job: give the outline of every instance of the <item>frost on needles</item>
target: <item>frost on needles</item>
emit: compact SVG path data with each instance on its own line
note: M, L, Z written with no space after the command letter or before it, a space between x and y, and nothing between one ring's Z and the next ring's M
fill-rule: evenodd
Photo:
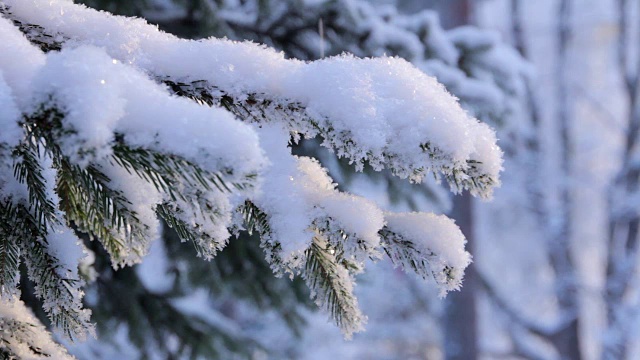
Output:
M16 316L18 265L23 262L50 319L69 338L79 338L93 331L89 312L81 307L83 280L77 266L88 255L78 234L100 242L110 255L114 268L142 262L151 242L158 238L159 218L175 229L183 241L192 243L202 258L210 259L230 241L234 232L245 230L258 233L267 259L276 275L303 276L319 306L326 310L347 337L363 328L366 318L360 311L353 291L355 275L364 270L365 260L388 256L398 267L435 280L443 293L459 288L470 256L464 249L465 238L453 221L443 216L424 213L387 213L369 200L339 191L316 159L292 155L289 145L301 138L320 137L327 148L350 161L355 168L390 169L395 175L418 183L428 174L447 181L454 193L466 190L487 199L499 181L502 159L493 130L469 116L443 86L402 59L385 57L361 59L347 55L310 62L286 59L283 54L254 43L214 39L195 41L178 39L139 19L114 16L62 0L2 0L0 26L0 193L0 323L16 320L32 323L34 318ZM0 347L17 352L26 339L16 330L12 341L1 340Z

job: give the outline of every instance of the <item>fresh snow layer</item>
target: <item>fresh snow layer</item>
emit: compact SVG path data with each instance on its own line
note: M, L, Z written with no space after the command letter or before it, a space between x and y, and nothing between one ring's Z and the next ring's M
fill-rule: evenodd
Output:
M388 230L400 236L401 239L410 241L419 254L411 257L419 257L427 261L428 266L440 289L440 296L445 296L448 291L457 290L461 287L464 271L471 261L471 255L464 248L466 239L456 224L450 219L443 215L437 215L430 213L385 213ZM405 268L414 266L399 257L392 255L391 256L402 263L395 263ZM420 271L422 276L427 275Z
M0 71L0 109L3 109L0 112L0 158L8 154L2 152L18 145L22 137L22 130L18 123L20 120L20 112L15 102L12 90L5 81L2 71ZM8 147L3 150L2 146Z
M18 103L21 110L25 109L26 105L30 103L30 89L31 81L36 72L45 63L45 55L37 48L33 46L13 23L7 19L0 17L0 34L2 34L2 41L0 41L0 70L6 82L12 89L15 99Z
M301 255L310 245L316 235L315 229L321 229L325 236L339 236L337 231L342 231L352 237L348 240L338 238L342 242L349 242L359 239L365 242L368 249L375 249L380 243L378 232L384 225L383 212L370 200L339 192L329 176L317 161L311 158L292 156L287 144L289 140L289 133L280 126L275 124L263 126L257 130L263 140L262 144L272 165L265 171L261 194L255 200L256 204L270 216L269 221L272 240L279 242L282 247L282 256L284 260L302 259ZM357 245L346 243L344 248L360 260L373 253L357 254ZM289 264L294 268L301 264Z
M210 39L198 41L183 40L162 32L142 20L108 15L65 0L5 0L14 16L26 22L40 25L51 31L69 38L68 44L91 44L105 49L108 54L119 61L136 66L158 77L168 77L177 81L191 81L204 80L233 96L241 97L251 93L266 94L273 99L298 103L306 107L308 112L326 119L330 124L319 124L347 137L358 149L350 156L352 160L369 159L378 168L383 166L382 153L390 156L398 165L400 175L416 177L413 170L431 168L433 164L427 155L419 151L421 145L426 143L442 151L457 166L465 167L467 160L477 160L480 172L488 175L497 183L502 161L493 131L468 115L451 95L433 78L426 75L404 60L396 58L357 59L350 56L342 56L309 63L284 58L284 54L257 44L235 42L222 39Z
M51 102L65 113L62 125L75 132L73 136L67 136L62 146L64 153L81 164L88 161L79 157L89 151L100 159L109 154L115 134L123 134L125 143L132 147L140 147L177 155L200 165L203 169L214 172L232 168L237 175L255 174L261 166L262 157L257 137L250 127L236 120L225 110L200 106L187 99L169 95L166 90L132 67L111 58L101 49L90 46L82 46L46 56L48 61L35 78L33 86L36 94L36 104Z
M125 134L125 142L132 147L140 147L177 155L199 164L203 169L214 172L230 170L240 179L245 175L258 173L263 159L256 135L249 126L238 121L226 110L201 106L187 99L170 95L167 89L157 84L140 71L111 57L102 49L91 46L82 46L46 55L34 46L6 19L0 17L0 29L3 33L3 40L0 44L0 70L16 101L20 98L19 109L28 113L36 112L43 106L56 107L64 112L63 127L73 135L63 137L62 151L76 163L85 165L94 158L102 158L110 154L115 134ZM0 83L0 100L8 97L7 93ZM10 109L4 116L12 116Z
M394 213L388 212L384 214L387 222L387 227L392 231L411 241L418 250L425 254L433 252L439 256L445 262L455 268L464 269L471 261L470 254L464 250L466 239L456 224L450 219L443 215L437 215L430 213Z

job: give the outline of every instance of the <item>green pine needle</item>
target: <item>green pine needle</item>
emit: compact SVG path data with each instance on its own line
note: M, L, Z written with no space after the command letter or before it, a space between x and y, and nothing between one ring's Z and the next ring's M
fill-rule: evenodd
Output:
M318 305L328 311L334 321L341 329L346 336L350 337L352 332L356 331L363 325L364 319L358 307L357 299L353 293L353 281L349 274L349 269L336 260L332 250L323 239L315 237L312 245L305 253L307 259L304 270L303 275L307 284L312 291L312 296Z

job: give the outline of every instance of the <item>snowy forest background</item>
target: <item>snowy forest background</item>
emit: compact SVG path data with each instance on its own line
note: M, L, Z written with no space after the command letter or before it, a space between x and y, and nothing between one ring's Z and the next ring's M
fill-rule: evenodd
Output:
M85 302L97 327L98 338L74 343L55 335L77 359L179 359L184 358L325 359L640 359L640 278L638 233L640 225L640 166L637 142L640 136L640 0L632 0L342 0L85 0L76 2L122 15L141 17L180 37L198 39L212 36L263 43L285 52L286 57L313 60L349 52L361 57L401 56L445 85L469 113L496 129L505 160L500 185L489 202L467 194L454 195L433 180L413 186L384 172L357 172L310 139L294 147L294 154L317 156L341 189L374 200L383 209L397 211L434 211L452 216L466 237L473 262L466 270L462 288L440 299L435 284L397 269L385 258L359 276L356 291L362 311L369 317L365 330L346 342L340 330L309 299L309 291L300 279L274 278L256 237L244 234L208 262L195 258L193 248L174 240L177 235L165 226L162 242L156 241L141 264L113 271L105 251L93 243L95 275L86 288ZM23 273L20 284L23 299L45 325L48 320Z

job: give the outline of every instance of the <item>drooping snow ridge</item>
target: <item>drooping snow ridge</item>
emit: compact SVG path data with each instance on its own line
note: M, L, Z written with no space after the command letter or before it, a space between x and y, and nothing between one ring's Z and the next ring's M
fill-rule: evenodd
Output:
M176 218L184 222L198 237L194 239L198 257L202 257L206 260L211 260L217 253L225 247L231 235L228 229L232 227L232 218L233 210L237 205L233 206L228 195L215 190L209 192L204 189L196 189L178 184L179 192L183 194L183 198L179 197L170 204L166 204L173 213Z
M387 227L392 231L399 234L408 239L410 239L419 250L425 253L434 252L438 254L452 266L464 268L471 262L470 254L464 250L466 239L454 221L443 215L438 215L431 213L422 213L418 212L406 213L397 213L385 212L385 218L387 221Z
M271 239L265 239L275 246L275 242L280 242L283 260L290 263L310 246L315 233L310 229L311 221L315 216L311 214L308 205L304 200L303 190L304 180L297 176L295 159L286 145L289 140L289 133L280 127L271 125L256 129L259 135L263 140L261 144L269 160L270 164L263 174L264 180L261 187L261 192L254 200L259 207L269 215L269 225L271 233ZM302 263L292 263L291 267L297 267Z
M256 44L216 39L197 41L182 40L162 32L141 20L114 16L89 9L66 0L4 0L13 15L23 21L39 25L70 38L69 45L90 44L103 47L109 55L123 62L140 68L160 78L169 78L178 81L206 81L230 95L241 99L249 94L269 94L270 99L301 104L317 123L312 126L332 130L334 138L327 142L342 156L347 156L360 167L365 159L377 168L389 166L400 176L419 181L427 170L453 164L457 169L468 170L467 161L474 161L474 176L483 177L489 185L473 192L490 197L491 185L497 185L502 159L493 131L468 115L437 81L421 72L407 62L398 58L357 59L348 55L309 63L285 59L283 54ZM441 152L447 158L442 163L417 149L426 144ZM465 181L466 174L457 180Z
M471 255L465 251L466 239L454 221L443 215L416 212L408 213L398 213L386 212L387 229L412 243L412 247L420 253L422 257L426 259L433 275L441 290L440 294L444 296L448 291L459 289L465 269L471 262Z
M3 351L8 351L10 355L13 355L20 359L27 360L57 359L60 360L72 360L76 357L69 355L65 349L53 341L51 335L32 313L18 297L0 299L0 343Z
M348 255L354 255L360 262L367 256L373 256L380 240L377 233L384 225L383 213L374 203L366 199L339 192L335 189L335 185L317 161L309 158L293 156L290 149L286 146L289 140L289 133L281 125L264 125L257 130L263 140L262 144L271 163L265 172L260 194L254 200L257 205L269 215L270 236L272 241L277 241L281 246L281 257L290 268L299 268L303 259L303 252L310 247L316 233L314 229L328 231L322 235L328 236L333 245L339 242ZM349 235L350 239L344 239L340 232ZM355 243L358 239L363 241L362 247Z
M20 119L20 113L14 100L13 94L11 89L5 81L3 75L2 71L0 71L0 109L3 109L0 112L0 158L2 155L2 147L12 148L18 145L22 137L22 130L18 123Z
M347 255L352 255L359 261L363 261L368 256L377 256L377 249L380 243L378 232L385 224L383 213L372 200L337 191L335 184L317 160L307 157L297 157L298 169L306 178L305 192L308 199L326 214L315 222L317 226L325 231L325 235L333 246L343 247ZM343 234L354 238L343 238ZM326 228L320 223L324 221L327 226ZM340 235L333 239L331 234Z
M125 143L130 146L156 150L163 153L175 154L195 163L207 171L218 172L230 168L239 179L249 174L256 174L262 165L262 156L256 135L249 126L237 121L225 110L200 106L189 100L169 95L166 90L132 67L111 58L103 50L90 46L81 46L48 55L46 64L34 79L35 104L48 104L64 112L63 127L74 133L63 138L62 151L75 163L85 165L95 158L99 159L111 154L115 134L122 134Z
M0 70L7 84L11 89L16 102L20 110L24 111L28 104L30 103L31 83L33 77L37 71L45 62L45 55L38 48L34 47L20 30L7 19L0 17L0 34L2 34L2 41L0 41Z

